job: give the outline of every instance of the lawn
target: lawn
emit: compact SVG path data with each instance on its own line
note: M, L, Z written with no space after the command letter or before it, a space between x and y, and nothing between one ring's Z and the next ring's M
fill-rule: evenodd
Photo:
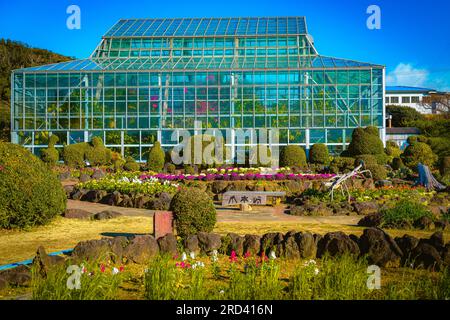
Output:
M97 239L106 236L141 234L148 234L153 232L153 218L137 216L135 217L120 217L115 219L98 221L88 221L59 218L47 226L37 227L27 231L12 231L0 230L0 265L32 258L38 246L42 245L50 252L73 248L78 242L86 240ZM337 224L315 223L303 223L296 221L286 221L280 222L270 221L262 222L217 222L214 231L223 235L232 232L240 234L263 234L269 232L305 231L323 234L333 231L342 231L346 233L360 235L364 228L356 226ZM386 230L392 237L401 236L406 233L419 237L427 237L433 233L432 231L412 230ZM446 230L445 235L446 240L450 239L450 232Z

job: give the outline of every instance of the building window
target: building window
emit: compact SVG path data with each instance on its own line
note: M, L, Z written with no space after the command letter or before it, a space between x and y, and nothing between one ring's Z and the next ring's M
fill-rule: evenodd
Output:
M398 104L399 102L399 97L391 97L391 103L394 104Z
M385 97L385 103L388 104L389 104L389 97Z
M402 103L407 103L407 104L411 103L411 97L402 97Z
M419 96L414 96L412 97L411 98L411 103L419 103L420 101L420 100Z

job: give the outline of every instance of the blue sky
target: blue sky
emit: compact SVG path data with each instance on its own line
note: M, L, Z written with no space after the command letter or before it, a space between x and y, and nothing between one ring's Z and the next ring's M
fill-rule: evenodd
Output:
M448 16L450 9L450 0L440 0L417 1L409 0L344 0L336 1L314 0L226 0L222 1L170 0L35 0L22 1L0 0L0 37L21 41L35 47L44 48L59 53L80 58L89 57L103 35L119 18L170 17L289 16L306 16L309 31L314 38L317 49L321 54L387 65L387 84L421 86L450 91L450 20ZM70 30L66 28L67 7L74 4L81 8L81 30ZM367 6L374 4L381 8L381 30L369 30L366 26L366 21L369 16L366 12Z

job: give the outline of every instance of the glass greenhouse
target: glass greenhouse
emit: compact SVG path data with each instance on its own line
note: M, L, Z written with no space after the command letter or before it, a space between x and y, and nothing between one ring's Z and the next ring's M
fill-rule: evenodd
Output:
M184 129L198 134L198 125L225 134L239 129L278 128L278 145L297 144L308 150L313 143L326 143L333 154L344 150L355 127L373 125L378 127L383 139L385 134L384 113L384 66L319 55L309 34L304 17L270 17L266 18L133 19L118 21L104 36L90 58L43 66L16 70L12 73L12 141L28 147L37 155L47 144L49 135L59 136L59 145L88 141L99 135L108 147L138 160L145 160L149 147L158 139L167 150L179 142L172 140L172 133ZM230 140L229 147L236 147L236 141Z

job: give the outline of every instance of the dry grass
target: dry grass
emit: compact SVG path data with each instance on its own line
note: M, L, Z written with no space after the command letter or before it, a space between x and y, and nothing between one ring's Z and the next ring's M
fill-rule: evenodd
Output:
M153 225L152 218L146 217L120 217L116 219L97 221L88 221L59 218L47 226L38 227L28 231L10 231L0 230L0 264L4 264L21 261L33 257L36 250L40 245L44 246L48 252L53 252L61 250L73 248L77 243L81 241L100 238L112 234L147 234L153 232Z
M86 240L95 239L110 235L143 234L149 234L153 232L153 220L149 217L121 217L116 219L100 221L87 221L59 218L49 225L35 228L29 231L10 231L0 230L0 265L25 260L33 257L38 246L42 245L50 252L73 248L78 242ZM280 222L274 221L257 221L247 222L217 222L214 232L225 234L232 232L239 234L257 234L261 235L268 232L306 231L322 234L334 231L342 231L348 234L360 235L364 228L350 225L318 223L304 223L296 221L284 221ZM429 237L433 232L429 231L409 230L386 230L392 237L401 236L406 233L419 237ZM450 232L446 231L445 236L446 240L450 240Z

